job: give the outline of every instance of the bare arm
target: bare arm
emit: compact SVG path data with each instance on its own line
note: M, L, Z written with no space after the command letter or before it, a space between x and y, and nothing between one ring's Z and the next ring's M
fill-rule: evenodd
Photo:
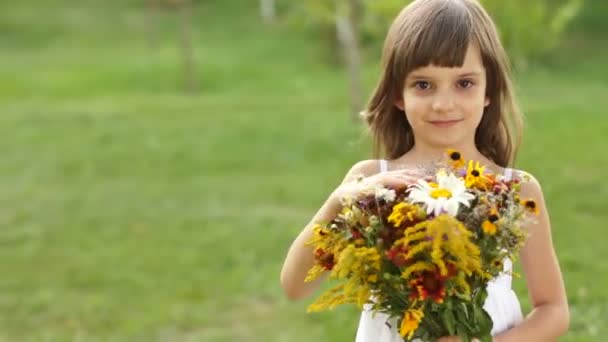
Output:
M531 198L535 200L540 210L537 222L530 227L530 235L520 254L523 268L530 298L534 308L521 324L495 337L494 342L525 341L555 341L568 330L569 322L569 312L565 288L560 269L553 245L549 217L540 185L533 177L530 183L522 185L522 198Z
M304 244L312 238L312 228L315 223L332 220L340 209L339 197L343 188L339 187L332 192L325 202L293 242L287 254L281 273L281 284L288 298L294 300L304 298L312 294L319 285L326 278L326 274L312 282L305 283L304 280L309 270L314 264L313 248ZM366 172L371 166L372 161L363 161L354 165L345 177L341 185L354 181L359 174L366 174Z
M312 238L312 228L315 223L326 222L334 218L341 208L339 200L343 195L356 193L369 184L379 184L393 186L412 182L420 176L420 171L414 170L402 170L386 172L378 175L378 160L366 160L355 164L347 174L341 184L328 198L311 220L299 234L289 249L281 273L281 284L288 297L293 300L304 298L312 294L326 277L327 273L312 282L304 282L309 269L314 265L313 248L304 245ZM368 177L362 184L354 181L360 176Z
M537 222L529 228L530 236L520 254L531 302L534 308L522 323L517 326L494 337L493 342L514 342L525 341L544 342L555 341L567 331L569 323L569 313L565 289L556 255L553 247L549 217L540 185L533 177L532 182L522 185L521 197L534 199L540 210ZM457 342L462 340L458 337L452 336L440 338L437 342Z
M293 242L286 256L281 273L281 284L288 298L292 300L296 300L310 296L326 277L327 273L311 282L303 282L309 269L313 267L314 263L313 248L304 244L312 238L312 228L316 222L327 221L333 218L337 213L339 208L332 194L318 211Z

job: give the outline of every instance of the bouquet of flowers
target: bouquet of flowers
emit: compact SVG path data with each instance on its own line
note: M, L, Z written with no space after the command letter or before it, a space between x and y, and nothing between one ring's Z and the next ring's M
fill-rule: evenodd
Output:
M395 188L380 186L371 187L352 198L342 198L342 211L329 222L315 224L313 237L308 244L314 247L315 265L309 271L306 281L312 281L327 271L339 284L322 295L308 308L309 312L325 310L343 304L369 305L372 311L387 314L397 325L404 340L409 341L417 338L427 341L450 335L459 335L467 341L476 338L486 341L491 341L492 320L483 307L487 295L486 284L503 271L503 259L508 258L515 259L527 236L522 227L538 211L534 200L520 199L519 193L522 182L529 180L524 176L517 175L508 180L502 175L487 172L479 162L465 162L458 151L450 150L445 165L433 171L431 175L414 183Z

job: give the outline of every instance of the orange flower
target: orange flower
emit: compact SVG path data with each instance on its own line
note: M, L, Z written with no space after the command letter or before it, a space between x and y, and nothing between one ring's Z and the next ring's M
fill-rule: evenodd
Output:
M408 340L412 338L414 333L418 328L420 323L424 316L423 310L417 309L408 309L405 313L401 323L400 331L401 337L407 337Z
M485 233L489 235L493 235L496 234L497 228L496 224L488 220L487 220L482 223L482 229L484 232Z

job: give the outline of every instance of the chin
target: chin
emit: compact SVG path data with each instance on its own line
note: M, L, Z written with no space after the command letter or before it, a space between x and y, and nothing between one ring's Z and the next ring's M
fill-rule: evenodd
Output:
M428 142L428 146L433 146L434 148L441 149L458 148L458 147L463 145L462 140L458 139L434 139Z
M457 148L460 146L465 146L469 145L470 140L474 142L474 135L465 134L460 130L456 130L452 131L434 132L431 132L420 142L426 145L431 146L435 148Z

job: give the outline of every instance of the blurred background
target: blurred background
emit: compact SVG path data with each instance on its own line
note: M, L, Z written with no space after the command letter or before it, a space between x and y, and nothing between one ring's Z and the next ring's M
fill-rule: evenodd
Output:
M313 298L295 303L287 301L279 287L279 272L289 245L355 161L370 158L371 142L354 115L363 107L379 74L380 49L388 24L408 1L386 0L148 0L24 0L0 2L0 341L353 341L360 313L355 307L342 307L332 312L310 315L304 311ZM482 0L494 16L516 68L516 85L527 120L525 139L516 167L530 171L541 181L552 218L554 241L567 285L572 321L566 341L604 341L608 333L608 251L606 245L608 185L603 179L608 169L607 137L608 127L608 3L604 0ZM513 283L526 311L530 308L523 278Z

